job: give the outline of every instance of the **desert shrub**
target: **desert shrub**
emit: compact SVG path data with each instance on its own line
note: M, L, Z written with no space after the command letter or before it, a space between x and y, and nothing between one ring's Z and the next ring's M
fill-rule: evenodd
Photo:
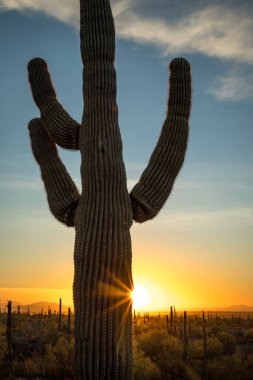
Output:
M43 359L42 357L37 355L38 354L35 354L30 357L27 358L23 361L14 360L13 363L13 371L16 375L20 376L24 376L26 378L35 378L40 376L43 370L44 366Z
M135 334L137 335L143 332L147 332L152 328L152 324L150 323L147 324L146 322L144 325L144 322L142 318L138 318L136 323L134 329Z
M61 379L67 379L72 378L73 370L73 339L70 343L63 337L59 337L59 338L55 345L49 344L45 346L43 354L35 352L28 357L22 360L15 360L13 363L13 372L18 376L23 376L26 378L42 377L41 376L48 378Z
M55 345L53 350L59 364L64 366L67 361L68 361L69 357L69 352L68 343L64 337L60 337Z
M7 349L7 345L5 337L0 335L0 361L1 363L4 359L6 355Z
M246 373L246 375L245 380L252 380L253 378L253 354L250 355L249 354L245 361L244 366Z
M191 334L191 336L196 339L200 339L203 338L203 329L202 324L199 323L199 321L195 321L195 324L192 326L191 331L192 329Z
M252 339L253 339L253 327L250 328L245 331L245 333L246 337Z
M151 330L148 332L144 332L140 334L137 338L137 343L139 348L148 356L152 359L155 360L159 354L163 351L162 342L167 336L166 332Z
M158 380L162 379L160 370L159 369L157 365L152 361L150 357L145 356L144 351L134 349L134 371L135 377L134 375L135 380Z
M217 337L213 336L207 339L207 348L208 358L219 358L222 356L223 352L223 346L219 339Z
M182 344L177 337L171 336L167 336L169 337L164 338L161 343L162 344L162 348L166 358L168 358L168 360L181 359L183 354L183 348Z
M147 332L140 334L137 338L137 350L139 350L145 355L151 359L153 363L155 363L160 370L161 374L161 378L164 380L191 380L192 378L190 373L182 361L183 347L181 341L176 337L168 335L165 329L156 330L154 329Z
M213 360L209 361L208 366L209 378L213 380L243 380L247 379L247 376L242 358L240 354L235 354L231 356L226 356L222 357L219 361L217 360Z
M203 347L203 338L202 340L198 339L199 340L190 341L189 348L189 356L193 359L202 359L203 357L204 350Z
M190 367L185 365L185 371L186 379L189 380L201 380L201 378L198 374L194 369Z
M0 324L0 366L3 367L4 365L4 359L6 358L7 352L7 348L6 331L6 327L1 321Z
M73 369L72 367L73 361L74 342L73 338L69 343L64 337L59 337L59 338L56 344L53 348L53 353L55 354L57 366L58 374L59 377L59 373L63 379L66 375L71 373Z
M44 359L45 365L44 369L45 375L50 376L56 375L57 373L57 360L56 355L51 344L48 344L45 348Z
M173 360L171 361L162 363L161 374L162 372L162 379L165 380L200 380L200 378L195 371L183 362L178 360Z
M228 354L230 355L234 353L236 348L236 341L234 337L230 334L226 332L220 332L218 335L218 337L221 342L223 346L223 350L224 354Z
M208 325L208 335L213 335L217 336L220 331L220 327L219 324L215 321L213 320L210 322L209 320Z

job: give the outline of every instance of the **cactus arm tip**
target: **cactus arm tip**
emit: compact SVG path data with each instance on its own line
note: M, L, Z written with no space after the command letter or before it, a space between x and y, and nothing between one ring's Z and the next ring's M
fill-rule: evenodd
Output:
M33 98L41 113L41 119L45 128L53 141L60 146L66 149L72 149L74 150L79 149L79 129L80 125L73 119L69 115L62 106L57 99L55 90L53 86L46 61L40 58L33 58L28 64L28 76L32 92Z
M169 66L170 72L170 89L169 93L167 113L167 117L174 115L183 116L188 120L190 116L191 104L191 68L190 64L186 59L182 58L176 58L171 61Z
M38 118L30 121L28 127L30 135L33 154L41 170L41 175L46 189L49 207L54 216L61 222L68 226L74 226L74 219L75 213L80 197L76 186L67 172L65 167L59 157L56 146L49 136L43 125L41 120Z
M51 81L50 75L48 71L48 67L46 61L41 58L37 57L30 60L27 66L28 72L28 77L31 87L33 98L35 102L39 109L41 109L45 102L48 97L56 97L56 93Z
M139 181L134 187L130 194L133 212L133 219L140 223L153 218L160 210L163 206L171 192L174 182L183 164L187 145L188 133L188 120L190 115L191 103L191 68L189 62L183 58L176 58L170 64L170 88L168 102L167 114L157 146L151 156L150 160Z

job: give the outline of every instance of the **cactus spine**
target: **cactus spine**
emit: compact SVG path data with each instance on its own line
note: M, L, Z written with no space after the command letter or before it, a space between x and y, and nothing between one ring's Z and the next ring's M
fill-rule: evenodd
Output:
M182 165L187 143L191 88L190 79L190 65L186 60L179 58L171 62L170 92L167 115L160 138L148 165L139 182L129 194L127 188L125 169L122 156L122 145L118 123L118 112L116 100L116 75L114 67L115 45L115 29L109 0L80 0L80 23L81 54L84 66L83 73L84 82L83 91L85 104L82 121L80 125L68 115L57 100L55 91L52 85L46 62L39 58L34 59L28 64L29 78L34 99L41 112L41 118L32 120L29 125L33 153L40 167L50 209L55 217L68 226L74 226L76 231L74 258L74 284L73 288L75 313L74 323L76 379L132 380L132 303L130 293L133 288L131 268L132 262L130 231L132 221L143 222L155 216L163 205L171 191L175 179ZM79 149L81 153L82 194L80 195L59 157L55 143L66 149Z

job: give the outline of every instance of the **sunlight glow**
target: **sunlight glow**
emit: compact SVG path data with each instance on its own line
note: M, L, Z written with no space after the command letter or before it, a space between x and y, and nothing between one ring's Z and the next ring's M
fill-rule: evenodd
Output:
M146 288L141 285L137 284L136 284L132 293L133 307L133 309L137 309L138 310L143 307L150 303L151 301L149 294Z

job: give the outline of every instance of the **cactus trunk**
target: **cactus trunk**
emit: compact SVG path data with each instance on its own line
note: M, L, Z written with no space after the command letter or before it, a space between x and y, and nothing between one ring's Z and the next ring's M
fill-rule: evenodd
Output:
M75 218L76 238L74 258L75 265L74 284L75 330L76 353L78 373L76 378L85 379L132 379L132 355L131 348L132 330L131 301L130 294L132 287L131 264L132 260L130 234L129 230L132 223L132 209L127 187L125 170L122 155L122 145L118 123L116 96L116 73L113 65L115 37L113 20L109 1L102 1L99 5L95 5L93 0L81 1L81 51L84 64L84 91L85 109L79 137L79 144L82 160L81 170L82 192Z

